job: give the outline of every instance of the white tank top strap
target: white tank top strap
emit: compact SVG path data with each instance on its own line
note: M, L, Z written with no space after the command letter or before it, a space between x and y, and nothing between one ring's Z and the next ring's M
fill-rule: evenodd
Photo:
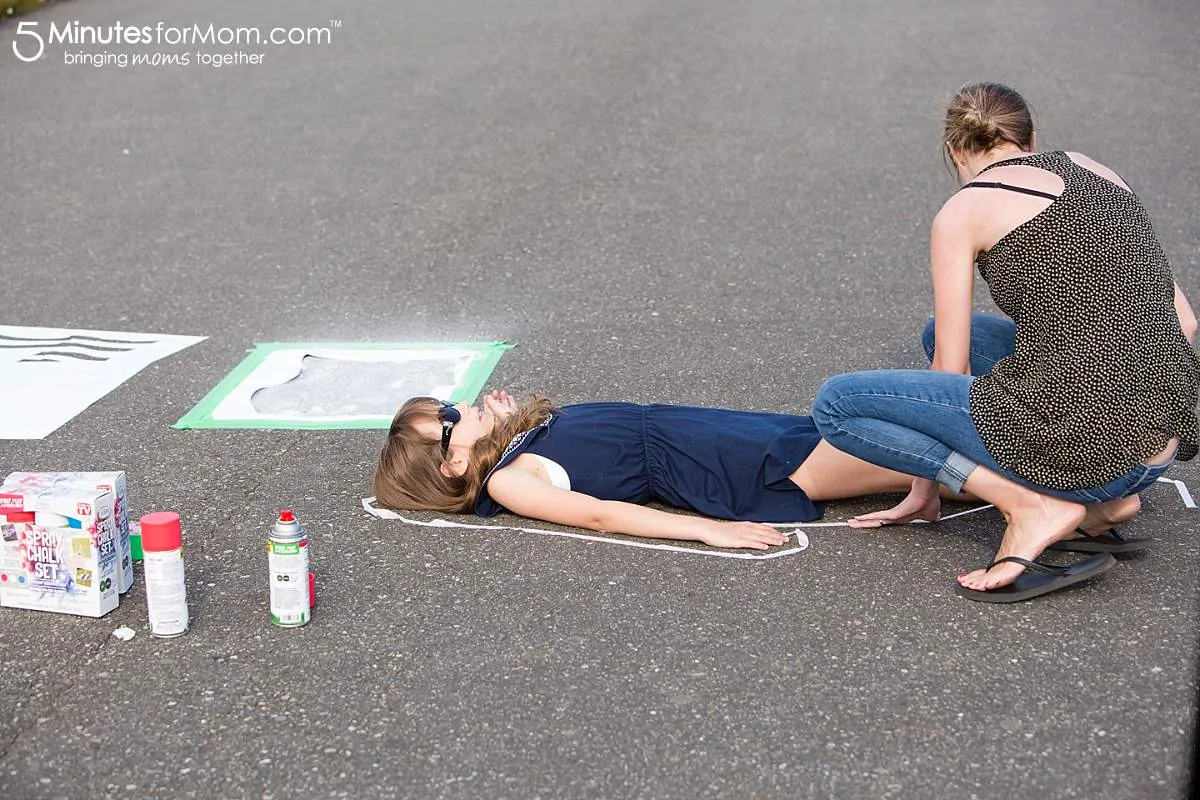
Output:
M544 468L552 483L557 488L567 490L571 490L571 484L569 476L565 469L558 463L544 456L534 453L529 454L534 456Z

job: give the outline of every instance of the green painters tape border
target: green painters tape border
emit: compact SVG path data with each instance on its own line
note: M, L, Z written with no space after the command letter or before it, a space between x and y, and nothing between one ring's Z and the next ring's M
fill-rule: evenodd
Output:
M481 391L504 352L515 345L503 341L466 343L349 343L345 342L291 343L256 343L253 350L197 404L171 427L178 429L387 429L393 416L351 420L262 419L258 418L214 420L213 413L271 353L282 350L338 349L343 350L399 350L420 351L461 350L474 351L474 356L466 372L447 400L454 402L473 402Z

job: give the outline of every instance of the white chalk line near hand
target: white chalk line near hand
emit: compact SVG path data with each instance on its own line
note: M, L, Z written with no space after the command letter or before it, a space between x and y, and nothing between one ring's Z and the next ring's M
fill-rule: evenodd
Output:
M500 525L482 525L438 519L425 521L408 518L388 509L376 507L374 497L362 498L362 507L370 514L378 518L402 521L407 524L425 527L452 528L471 530L502 530L552 536L646 549L743 560L768 560L797 554L809 548L809 540L806 534L797 528L785 534L796 542L785 549L764 553L728 552L710 549L694 548L647 542L621 540L600 536L545 529Z

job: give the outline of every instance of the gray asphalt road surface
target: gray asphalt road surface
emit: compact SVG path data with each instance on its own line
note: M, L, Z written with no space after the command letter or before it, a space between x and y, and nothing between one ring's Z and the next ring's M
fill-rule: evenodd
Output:
M193 627L177 640L149 636L141 580L117 611L99 620L0 609L0 795L7 800L63 798L917 798L1183 798L1197 704L1198 514L1168 485L1153 488L1130 531L1162 539L1151 552L1075 589L1007 608L968 603L954 595L954 574L987 561L1004 527L994 512L896 530L813 529L808 552L770 562L739 562L508 532L438 530L373 519L361 511L380 432L171 429L258 341L513 341L488 385L572 402L615 398L805 412L825 376L855 369L922 366L918 334L932 308L926 255L929 220L955 186L939 160L939 108L963 81L992 78L1018 87L1039 112L1042 147L1082 150L1115 168L1142 194L1183 288L1200 299L1198 7L1193 0L1035 2L700 0L382 2L70 0L22 18L44 34L52 24L328 28L326 42L295 45L47 44L40 60L20 62L36 42L11 19L0 26L0 269L4 324L202 335L207 340L144 370L43 441L0 441L0 470L125 469L133 514L175 509L183 516ZM312 624L292 631L270 625L266 605L265 531L279 507L292 506L310 530L320 596ZM894 499L832 504L834 522ZM1200 470L1182 463L1170 474L1198 492ZM109 636L121 624L139 632L129 643Z

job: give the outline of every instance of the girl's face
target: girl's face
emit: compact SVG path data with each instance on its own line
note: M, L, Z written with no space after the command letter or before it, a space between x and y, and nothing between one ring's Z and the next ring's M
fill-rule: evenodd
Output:
M460 420L453 425L450 438L448 460L459 475L464 470L470 449L474 443L490 433L495 426L496 420L490 411L462 402L454 406L461 416ZM413 427L425 437L439 442L442 435L442 424L435 418L424 418L413 423Z
M454 424L450 440L450 446L452 450L457 447L467 450L478 440L491 433L497 421L490 411L463 402L455 405L461 416L460 421ZM439 424L438 437L441 433Z

